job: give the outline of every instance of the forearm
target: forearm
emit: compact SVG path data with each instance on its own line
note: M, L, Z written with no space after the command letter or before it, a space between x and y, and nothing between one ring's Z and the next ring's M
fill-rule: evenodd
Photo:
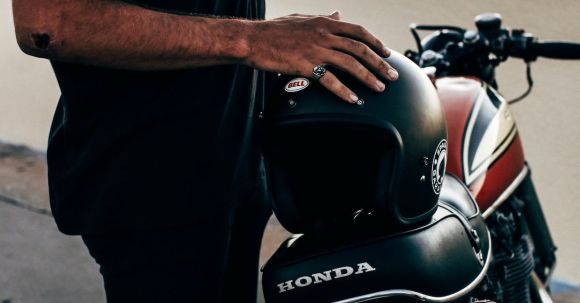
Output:
M125 69L144 70L176 69L235 63L243 64L262 70L310 78L316 65L331 65L350 74L378 93L386 89L382 78L392 81L397 80L398 74L381 56L387 57L391 53L380 40L362 26L341 21L339 12L326 16L316 16L296 14L267 21L252 21L239 19L178 15L151 10L117 0L13 0L13 12L18 44L26 54L53 60ZM332 72L328 71L318 82L346 102L357 103L358 96L342 83Z
M14 18L18 43L25 53L35 56L54 60L110 67L141 70L190 68L211 65L243 62L249 51L247 37L250 30L252 21L243 20L179 15L155 11L118 1L104 0L13 0Z

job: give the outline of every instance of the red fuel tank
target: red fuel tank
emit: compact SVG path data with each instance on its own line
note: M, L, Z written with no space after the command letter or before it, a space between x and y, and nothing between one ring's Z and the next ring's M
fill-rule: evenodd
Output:
M509 110L509 106L502 96L489 85L477 78L453 77L446 77L437 80L436 85L446 116L448 127L448 151L447 172L454 174L466 183L483 213L497 201L506 197L504 193L512 190L527 170L525 166L523 149L514 118Z

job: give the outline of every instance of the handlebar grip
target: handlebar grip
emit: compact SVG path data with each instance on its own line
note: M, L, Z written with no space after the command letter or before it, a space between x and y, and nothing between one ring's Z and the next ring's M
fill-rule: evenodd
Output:
M529 53L534 57L538 56L556 59L580 59L580 43L569 42L561 41L534 41L529 47Z

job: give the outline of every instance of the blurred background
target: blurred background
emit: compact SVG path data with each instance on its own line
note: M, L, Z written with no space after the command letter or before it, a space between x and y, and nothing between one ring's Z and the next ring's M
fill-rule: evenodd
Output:
M11 206L0 205L0 302L100 302L102 297L97 270L78 241L58 234L49 216L45 216L47 204L44 158L49 125L60 92L48 61L27 56L20 52L15 42L10 0L0 0L0 196L9 201ZM580 285L580 204L577 200L580 195L580 62L539 59L532 67L535 85L531 95L513 108L539 195L556 243L559 247L556 277ZM400 52L416 47L407 27L412 22L426 24L447 24L474 28L473 18L481 12L498 12L503 16L504 24L512 28L522 28L544 39L580 41L580 0L543 1L537 0L486 1L436 0L408 1L382 0L279 0L267 2L269 19L297 12L313 14L328 14L340 9L344 20L364 25L383 40L389 47ZM499 69L500 92L509 100L526 90L525 65L513 59ZM272 221L265 242L262 261L286 234ZM13 206L18 206L31 214L18 213ZM48 251L43 257L33 253L44 250ZM70 251L79 252L71 257ZM79 296L87 299L78 301Z

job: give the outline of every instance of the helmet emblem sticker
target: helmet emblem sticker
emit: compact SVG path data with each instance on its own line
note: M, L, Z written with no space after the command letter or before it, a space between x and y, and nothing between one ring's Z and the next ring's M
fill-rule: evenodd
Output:
M290 93L297 92L303 90L307 88L309 84L309 80L305 78L296 78L294 79L293 79L287 83L284 89L287 92L292 92Z
M433 189L436 194L440 194L441 189L445 173L447 156L447 142L444 138L438 145L434 154L432 163L431 172L431 181Z

